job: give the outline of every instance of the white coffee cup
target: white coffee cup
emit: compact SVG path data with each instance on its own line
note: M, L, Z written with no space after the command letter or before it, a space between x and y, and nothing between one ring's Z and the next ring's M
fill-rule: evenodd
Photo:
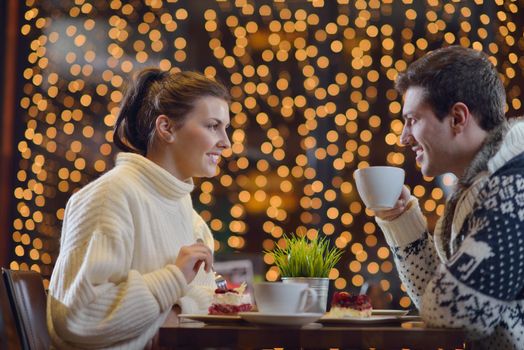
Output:
M359 169L354 172L355 181L357 189L360 196L367 208L375 211L380 210L385 210L393 208L401 193L404 182L405 172L402 168L387 166L373 166L366 168Z
M317 299L317 293L305 283L292 283L270 282L254 283L254 295L256 304L259 312L270 314L293 314L302 313L307 311L316 305Z

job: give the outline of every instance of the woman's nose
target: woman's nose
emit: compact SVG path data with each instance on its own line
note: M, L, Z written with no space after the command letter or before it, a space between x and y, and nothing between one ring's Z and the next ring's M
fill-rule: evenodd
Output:
M220 148L226 149L231 147L231 143L228 136L226 132L224 132L222 137L218 144Z

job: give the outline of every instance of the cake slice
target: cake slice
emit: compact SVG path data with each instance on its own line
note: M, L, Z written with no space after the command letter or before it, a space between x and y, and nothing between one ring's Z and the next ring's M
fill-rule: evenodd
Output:
M242 283L240 287L232 289L222 290L224 289L216 289L213 295L212 303L208 310L209 315L235 315L239 312L251 311L253 307L250 295L251 294L245 293L246 284Z
M352 295L346 292L335 292L332 299L331 308L328 314L328 316L336 318L351 317L370 317L372 313L372 308L369 297L366 295Z

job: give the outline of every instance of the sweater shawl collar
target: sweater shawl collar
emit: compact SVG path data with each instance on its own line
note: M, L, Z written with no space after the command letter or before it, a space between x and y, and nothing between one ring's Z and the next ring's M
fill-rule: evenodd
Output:
M459 248L459 243L466 237L459 237L462 226L467 216L472 210L479 193L490 176L510 160L524 151L524 118L516 118L508 122L502 124L489 133L482 147L457 183L455 191L447 201L443 217L438 221L435 230L435 239L441 259L445 261Z
M157 164L143 156L138 154L126 152L122 152L117 155L116 164L117 167L124 167L128 170L133 172L134 174L146 187L155 192L160 196L170 200L178 199L189 194L193 190L194 186L192 179L186 182L179 179Z

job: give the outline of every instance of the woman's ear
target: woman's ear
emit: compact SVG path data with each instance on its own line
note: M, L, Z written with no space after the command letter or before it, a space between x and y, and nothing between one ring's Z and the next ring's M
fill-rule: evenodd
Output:
M175 127L174 123L170 118L163 114L161 114L156 118L155 123L155 132L158 137L163 141L169 143L173 142L175 138Z
M471 114L467 105L461 102L457 102L451 107L450 114L451 118L450 121L451 127L454 133L458 134L462 133L468 124L470 120L473 116Z

